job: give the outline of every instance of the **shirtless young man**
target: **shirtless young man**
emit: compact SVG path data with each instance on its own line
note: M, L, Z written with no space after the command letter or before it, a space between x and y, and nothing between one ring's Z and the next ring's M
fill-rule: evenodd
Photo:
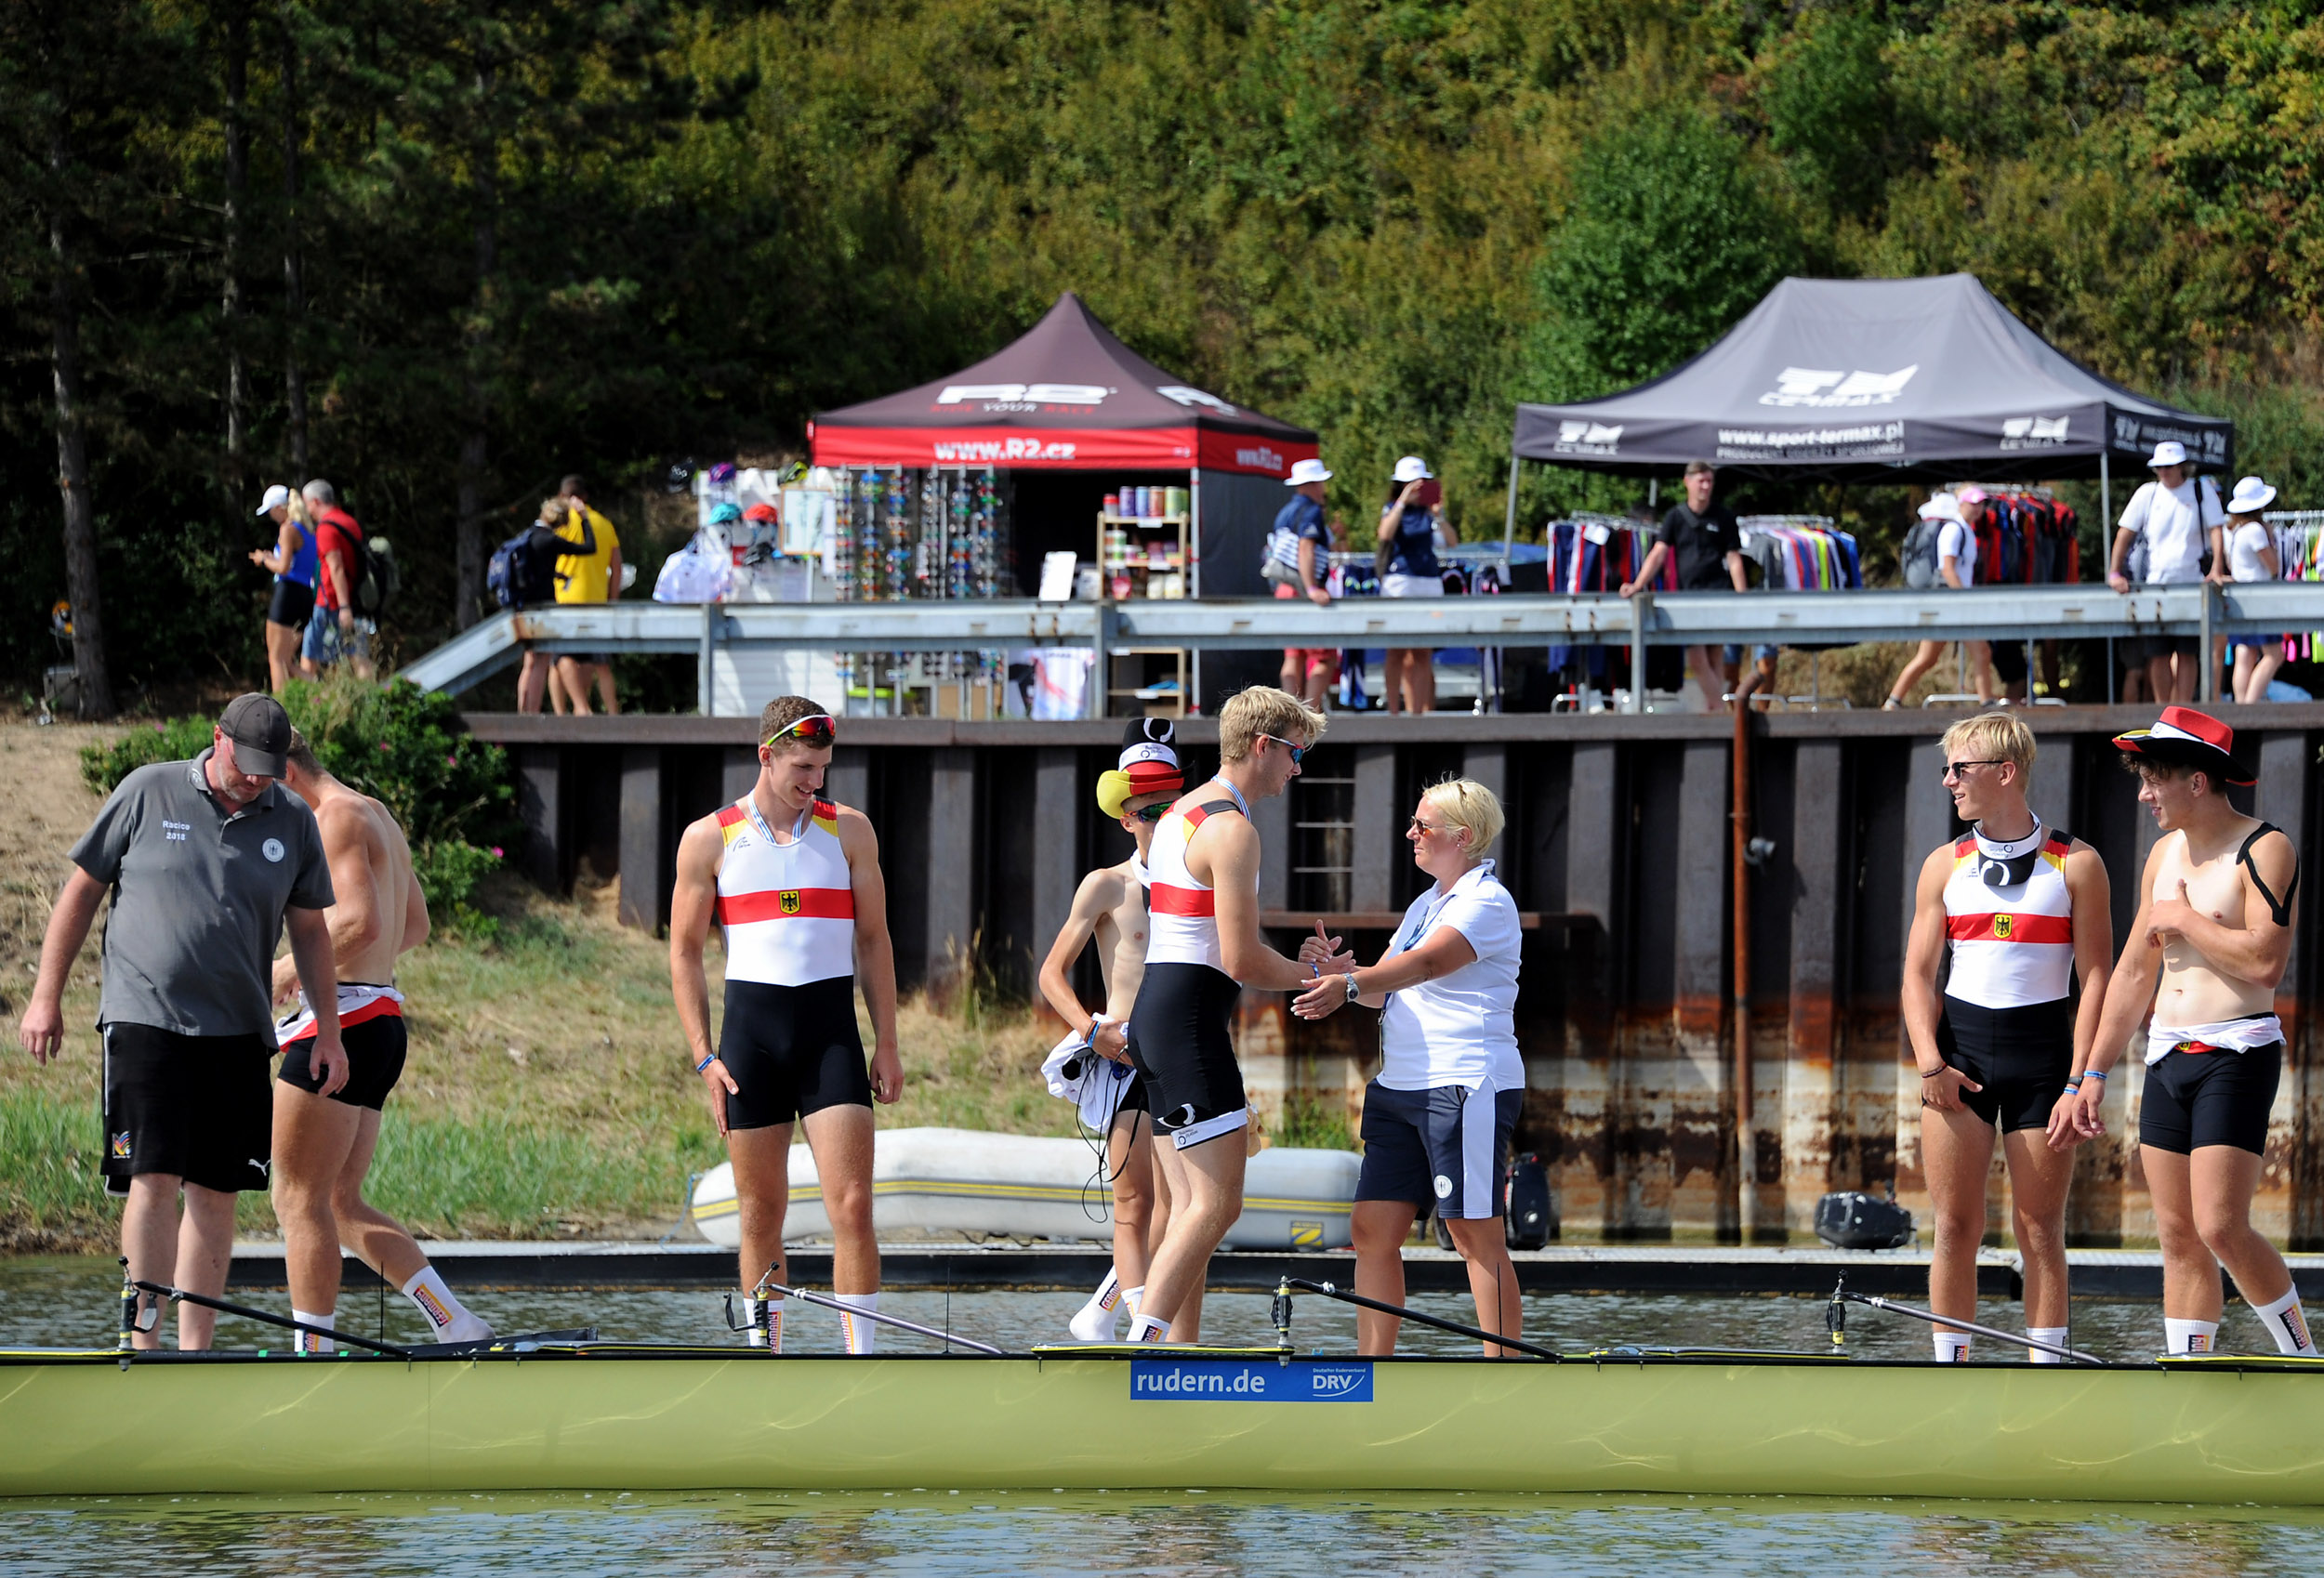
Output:
M902 1095L894 964L877 838L865 815L820 796L837 736L835 719L809 698L785 695L768 704L759 719L759 775L748 796L689 825L680 843L670 919L670 967L677 1013L733 1167L741 1233L740 1282L747 1295L766 1274L786 1283L783 1232L793 1124L803 1124L834 1234L833 1295L852 1308L876 1312L880 1271L872 1214L873 1102L894 1103ZM721 927L727 962L720 1038L712 1045L703 947L714 918ZM752 1345L780 1350L783 1299L748 1300ZM876 1322L841 1314L848 1352L872 1353ZM868 1073L853 1007L858 975L876 1035Z
M2106 1075L2151 1008L2140 1118L2140 1153L2164 1257L2166 1348L2172 1353L2212 1351L2222 1310L2222 1265L2284 1354L2315 1352L2293 1282L2280 1254L2248 1222L2282 1064L2283 1034L2273 1003L2291 954L2298 871L2296 850L2284 832L2235 810L2225 787L2253 783L2255 774L2235 756L2232 729L2190 707L2169 706L2153 728L2119 735L2114 742L2140 781L2139 797L2163 830L2142 875L2141 904L2111 980L2094 1052L2073 1115L2078 1137L2101 1136Z
M1133 1315L1143 1295L1151 1250L1159 1244L1168 1221L1168 1196L1159 1194L1145 1089L1133 1072L1129 1019L1143 976L1148 925L1146 858L1155 824L1184 786L1169 719L1142 717L1129 724L1118 767L1100 776L1097 801L1137 842L1132 859L1089 873L1078 888L1069 914L1038 973L1044 999L1073 1027L1081 1047L1120 1065L1121 1079L1106 1078L1107 1087L1120 1086L1108 1122L1106 1164L1113 1190L1114 1266L1068 1328L1078 1341L1112 1341L1118 1309L1126 1302ZM1085 1009L1071 983L1070 971L1093 939L1106 992L1103 1012ZM1070 1037L1050 1060L1076 1051ZM1199 1298L1199 1288L1183 1305L1190 1309Z
M284 1054L274 1087L272 1200L284 1231L287 1278L297 1321L332 1328L340 1288L342 1245L408 1297L428 1320L435 1342L480 1342L493 1335L491 1325L462 1307L403 1226L363 1199L363 1186L376 1152L384 1102L403 1072L407 1045L402 994L393 985L396 960L429 935L429 914L404 835L383 803L349 788L322 768L308 740L294 730L283 782L313 809L337 899L325 914L337 968L338 1018L348 1061L346 1083L331 1090L315 1064L316 1021L305 1000L276 1029ZM288 1001L299 987L296 962L287 956L273 967L275 1001ZM295 1338L299 1352L330 1351L335 1345L302 1332Z
M1309 983L1323 970L1278 954L1261 940L1257 892L1261 848L1248 813L1251 801L1283 793L1304 754L1326 729L1327 717L1279 689L1253 686L1230 698L1219 714L1221 771L1175 803L1157 826L1148 849L1150 928L1144 974L1132 1017L1138 1036L1130 1052L1146 1085L1171 1213L1167 1230L1148 1267L1146 1298L1134 1317L1130 1341L1197 1342L1199 1309L1191 1295L1204 1284L1208 1258L1242 1210L1248 1108L1228 1027L1241 986L1282 992ZM1352 968L1353 959L1334 959L1332 968Z
M2111 949L2108 883L2102 861L2092 847L2041 822L2026 799L2037 743L2022 717L1998 711L1957 721L1943 735L1944 782L1970 834L1930 853L1921 871L1903 979L1903 1019L1919 1072L1922 1152L1934 1222L1929 1299L1936 1313L1967 1321L1976 1318L1975 1256L1987 1221L1987 1188L1998 1130L2011 1184L2016 1242L2024 1261L2027 1335L2057 1348L2067 1345L2069 1305L2063 1223L2072 1168L2071 1139L2060 1140L2079 1072L2088 1059L2106 997ZM1966 1361L1972 1334L1940 1325L1933 1336L1938 1362ZM2034 1362L2063 1362L2061 1355L2034 1349ZM1938 966L1949 959L1949 973L1940 995Z

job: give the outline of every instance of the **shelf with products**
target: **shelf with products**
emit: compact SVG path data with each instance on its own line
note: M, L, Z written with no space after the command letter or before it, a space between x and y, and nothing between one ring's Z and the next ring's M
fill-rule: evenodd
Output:
M1183 598L1189 595L1192 565L1190 512L1152 516L1127 516L1102 510L1098 519L1097 561L1107 597L1113 600Z
M1105 713L1108 717L1138 716L1184 717L1189 683L1189 651L1183 648L1133 647L1112 649L1107 654Z

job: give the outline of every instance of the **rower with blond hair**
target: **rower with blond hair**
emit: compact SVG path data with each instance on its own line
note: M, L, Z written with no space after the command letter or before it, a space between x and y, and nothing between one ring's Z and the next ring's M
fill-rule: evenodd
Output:
M2106 871L2092 847L2043 823L2026 799L2036 754L2035 735L2019 716L1995 711L1956 722L1940 739L1944 782L1966 834L1931 852L1921 870L1903 976L1903 1015L1919 1077L1922 1157L1934 1224L1929 1301L1937 1314L1971 1322L1976 1315L1976 1253L1985 1234L1987 1189L1997 1133L2006 1160L2017 1245L2024 1263L2027 1335L2055 1349L2066 1346L2070 1319L2063 1227L2074 1142L2068 1119L2106 995L2111 940ZM1971 1333L1942 1324L1933 1334L1938 1361L1966 1361ZM2060 1362L2060 1355L2035 1348L2035 1362Z

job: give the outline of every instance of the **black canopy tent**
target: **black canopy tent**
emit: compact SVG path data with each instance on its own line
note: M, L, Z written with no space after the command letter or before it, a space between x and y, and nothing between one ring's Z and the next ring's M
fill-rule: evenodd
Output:
M1516 408L1509 502L1509 528L1513 533L1518 468L1525 459L1628 476L1663 475L1697 459L1750 477L1865 482L1940 481L1970 475L1998 480L2093 476L2102 481L2102 513L2111 517L2110 473L2117 463L2142 473L2157 442L2178 441L2199 470L2219 474L2233 466L2233 423L2170 407L2090 372L2030 330L1968 273L1920 279L1838 281L1788 278L1715 345L1655 380L1602 399L1564 405L1521 404Z

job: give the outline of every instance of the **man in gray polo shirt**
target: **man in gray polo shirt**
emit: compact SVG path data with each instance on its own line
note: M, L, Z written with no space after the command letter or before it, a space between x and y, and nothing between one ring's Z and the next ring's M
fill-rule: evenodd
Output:
M212 747L193 760L147 765L125 777L71 854L74 865L46 930L38 978L20 1029L22 1045L44 1066L62 1047L62 988L107 891L114 898L103 940L99 1025L104 1059L104 1175L109 1191L126 1195L121 1241L131 1276L217 1297L224 1291L238 1190L267 1188L271 1141L271 963L277 940L287 927L301 982L320 1009L313 1064L326 1072L326 1096L348 1078L337 1022L332 946L324 912L335 900L314 815L301 800L277 786L292 731L286 714L271 696L251 693L231 702L214 730ZM216 1320L210 1309L179 1306L179 1348L207 1348ZM155 1335L139 1334L139 1346L159 1346Z

